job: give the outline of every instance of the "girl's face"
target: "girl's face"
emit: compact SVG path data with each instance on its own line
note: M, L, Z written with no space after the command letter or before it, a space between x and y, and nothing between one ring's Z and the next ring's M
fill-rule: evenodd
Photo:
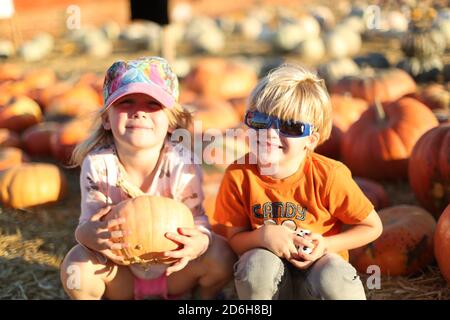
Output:
M124 144L129 147L140 148L150 148L162 144L167 134L169 126L169 121L160 102L145 94L137 93L127 95L121 98L114 103L108 111L106 115L103 119L103 125L106 130L111 130L116 144L120 146Z

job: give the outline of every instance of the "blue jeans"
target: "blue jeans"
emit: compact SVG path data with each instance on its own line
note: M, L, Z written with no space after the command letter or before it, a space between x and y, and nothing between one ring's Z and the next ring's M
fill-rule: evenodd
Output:
M340 256L333 253L325 255L316 261L308 269L302 270L298 269L287 261L278 257L269 250L258 248L245 252L234 265L235 285L239 299L250 299L267 300L271 299L328 300L365 300L366 298L363 285L354 267Z

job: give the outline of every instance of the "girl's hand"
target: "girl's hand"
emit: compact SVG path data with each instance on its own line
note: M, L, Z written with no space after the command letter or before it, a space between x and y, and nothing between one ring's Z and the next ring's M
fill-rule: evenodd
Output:
M166 269L166 275L168 276L172 273L183 269L187 265L189 261L193 260L200 256L208 249L209 243L209 238L207 235L196 228L179 228L178 230L179 234L171 233L170 232L166 233L166 237L171 240L184 246L181 249L163 252L165 257L176 258L181 259Z
M291 230L283 226L279 225L265 225L260 228L261 236L261 240L262 246L266 248L272 252L279 257L287 259L298 258L297 250L294 244L294 239L298 236Z
M289 260L293 265L299 269L306 269L317 260L327 253L328 244L326 239L320 234L316 233L312 233L303 237L298 236L294 241L296 245L301 246L299 247L308 246L314 250L309 254L304 253L300 248L298 251L298 259L293 258Z
M91 249L101 253L114 262L122 264L124 263L123 258L115 254L112 250L120 250L129 246L128 244L120 242L113 242L113 239L122 238L125 234L129 234L131 232L126 230L109 231L114 227L124 224L125 222L124 218L106 220L102 221L101 219L109 213L112 207L108 206L101 209L97 213L92 216L90 220L84 223L77 228L77 239L84 245Z

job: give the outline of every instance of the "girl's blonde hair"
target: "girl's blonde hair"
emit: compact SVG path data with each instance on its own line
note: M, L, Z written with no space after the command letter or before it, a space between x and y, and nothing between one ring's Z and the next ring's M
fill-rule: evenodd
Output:
M87 154L97 147L107 145L113 143L113 137L111 131L103 128L102 119L106 114L110 107L115 106L113 105L107 108L104 107L90 116L92 121L91 128L92 133L88 137L88 138L76 146L71 157L71 166L75 167L81 165ZM192 121L192 114L182 106L177 103L171 108L163 108L163 110L167 116L169 121L169 128L174 130L180 128L187 129Z
M249 99L248 110L257 110L264 113L275 116L283 120L291 120L304 122L314 125L314 131L320 133L319 145L328 139L331 133L332 123L332 111L330 99L323 79L321 79L315 74L302 67L291 64L285 64L273 70L265 77L261 80L252 92Z

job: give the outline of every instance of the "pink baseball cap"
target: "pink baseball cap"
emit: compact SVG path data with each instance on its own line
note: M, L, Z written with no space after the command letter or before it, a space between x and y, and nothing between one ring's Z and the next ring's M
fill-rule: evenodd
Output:
M178 79L166 60L160 57L143 57L135 60L125 61L116 61L107 71L103 87L103 91L104 107L107 108L123 96L134 93L140 93L147 94L161 103L164 107L171 108L177 103L179 94L179 88Z

